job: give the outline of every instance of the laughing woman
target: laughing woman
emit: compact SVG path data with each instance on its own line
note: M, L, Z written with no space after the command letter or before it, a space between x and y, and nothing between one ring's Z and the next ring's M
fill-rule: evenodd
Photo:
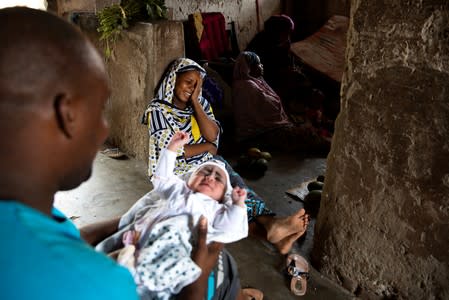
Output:
M181 58L176 60L171 64L160 85L155 99L150 102L143 116L143 123L149 126L149 165L148 174L151 179L162 149L166 148L168 143L176 131L188 132L190 136L189 143L178 151L175 169L175 174L182 176L198 165L213 158L221 160L226 163L232 186L239 186L247 190L247 198L245 202L247 207L250 235L262 232L263 238L274 244L283 255L290 250L293 244L306 230L308 223L308 217L302 209L287 217L276 217L273 212L266 207L264 201L244 183L243 179L238 175L222 157L216 155L219 142L219 137L221 130L220 123L216 121L210 105L207 100L202 97L201 91L203 79L206 74L205 70L195 62L186 58Z
M165 148L173 135L177 131L182 131L190 133L190 142L179 150L176 163L175 174L182 175L194 167L213 158L217 151L219 135L221 129L219 123L215 120L210 104L201 95L201 89L205 72L203 68L191 59L177 59L171 66L160 85L156 98L151 101L143 117L143 123L149 125L149 165L148 174L151 178L156 166L161 150Z

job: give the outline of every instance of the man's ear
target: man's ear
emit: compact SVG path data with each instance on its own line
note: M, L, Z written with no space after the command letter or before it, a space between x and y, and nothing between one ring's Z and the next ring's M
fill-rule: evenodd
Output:
M74 128L75 114L73 104L73 100L68 97L64 94L59 94L55 96L53 103L58 126L67 138L71 139L73 134Z

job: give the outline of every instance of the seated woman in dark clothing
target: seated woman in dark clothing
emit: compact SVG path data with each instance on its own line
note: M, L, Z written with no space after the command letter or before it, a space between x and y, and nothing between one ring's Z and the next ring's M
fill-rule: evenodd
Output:
M330 139L321 133L323 132L318 128L315 120L307 119L302 124L296 124L291 122L285 111L280 98L277 94L267 83L262 76L264 71L263 67L258 56L252 52L244 51L237 58L234 69L234 78L232 90L233 99L234 115L236 130L236 137L238 141L268 149L274 150L278 149L292 151L296 151L300 150L317 152L328 152L330 144Z
M309 97L314 97L314 93L311 83L300 70L300 64L297 63L290 51L291 42L290 37L294 29L294 23L292 19L286 15L274 15L267 19L264 24L264 30L258 33L247 46L246 51L254 52L259 56L261 61L264 66L264 78L273 90L279 95L283 102L286 109L289 110L291 106L295 106L299 102Z
M282 69L286 69L291 66L290 47L290 36L294 29L294 24L291 18L285 15L274 15L265 21L264 26L264 30L260 32L251 40L246 49L246 51L251 51L257 53L265 67L266 73L266 79L273 87L276 80L275 74L279 72Z

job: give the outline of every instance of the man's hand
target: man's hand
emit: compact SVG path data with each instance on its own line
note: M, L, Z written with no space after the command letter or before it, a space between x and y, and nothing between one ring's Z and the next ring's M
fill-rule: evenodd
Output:
M83 239L88 243L94 246L100 242L107 237L117 232L120 219L120 215L111 219L90 224L84 226L80 228L80 234Z
M203 300L207 287L207 283L210 272L217 263L218 256L223 247L222 243L213 242L206 246L207 226L207 219L203 216L199 219L198 230L198 242L197 247L192 250L192 258L199 267L201 268L202 272L199 278L191 284L183 288L177 299L190 300Z
M213 242L206 246L207 226L207 219L203 216L201 216L199 221L198 228L198 242L197 247L193 250L192 254L192 258L198 266L202 269L202 274L206 273L209 274L212 269L216 264L219 254L223 247L223 243Z

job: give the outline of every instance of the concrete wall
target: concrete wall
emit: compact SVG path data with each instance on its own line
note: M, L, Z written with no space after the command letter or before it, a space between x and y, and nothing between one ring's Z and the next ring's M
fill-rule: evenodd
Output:
M174 21L161 21L152 23L139 23L130 30L124 33L121 38L114 47L114 57L107 62L108 71L111 81L112 93L106 108L106 116L110 124L110 134L109 141L118 146L126 153L140 160L147 161L148 149L148 135L146 126L141 125L141 117L148 103L154 96L154 91L164 71L171 61L184 55L184 44L182 23Z
M113 54L110 58L105 60L110 81L111 95L106 105L105 115L110 127L108 142L116 146L129 155L146 162L148 153L148 134L146 126L141 124L141 117L148 103L153 99L155 89L166 68L174 59L184 56L185 51L184 46L182 22L174 21L156 21L149 23L138 23L128 30L122 32L116 43L112 46ZM96 30L97 20L94 14L88 13L79 15L76 19L80 27L83 31L97 47L100 53L104 54L104 44L99 41L99 35Z
M240 49L244 49L249 42L258 31L257 25L256 2L255 0L215 0L211 1L205 0L165 0L166 6L173 9L173 18L176 20L187 20L189 14L191 14L197 11L206 12L221 12L225 17L227 22L235 21L237 37ZM263 22L270 16L274 14L279 14L281 10L281 0L258 0L259 4L260 24L263 30Z
M165 3L170 11L170 19L180 21L184 21L188 19L188 15L198 11L205 12L222 12L225 17L227 22L235 21L238 41L240 48L244 49L251 39L258 31L257 25L256 0L231 0L227 1L223 0L166 0ZM67 12L76 11L95 12L110 4L120 3L120 0L50 0L57 1L58 13L62 15ZM282 0L259 0L259 7L260 21L261 27L266 19L273 14L277 14L281 12L281 4Z
M449 81L449 5L446 0L424 1L385 1L351 0L351 22L348 34L347 66L342 85L341 111L336 123L336 128L328 163L322 202L315 229L313 260L319 270L364 299L449 299Z
M62 15L68 12L95 12L95 13L99 10L103 9L104 7L119 3L120 3L120 0L49 0L57 2L57 10L58 14Z

